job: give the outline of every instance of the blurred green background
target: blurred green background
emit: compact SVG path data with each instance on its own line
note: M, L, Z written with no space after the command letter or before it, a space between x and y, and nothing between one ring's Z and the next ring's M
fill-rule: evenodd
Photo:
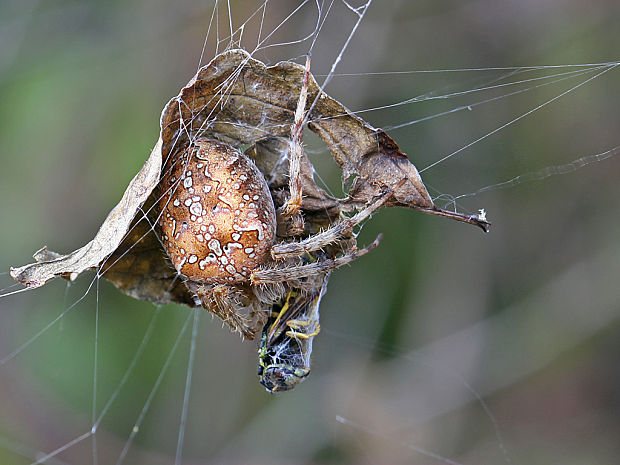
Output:
M484 207L494 227L487 236L475 228L403 210L382 210L367 223L359 238L363 245L383 231L382 246L349 267L334 272L321 308L323 330L315 342L312 376L294 391L276 396L267 395L256 380L256 345L230 334L220 323L201 313L183 453L183 464L441 463L415 449L421 448L466 465L505 463L504 449L514 464L608 464L620 462L620 372L618 368L620 299L620 156L616 156L571 173L463 199L458 208L473 212ZM209 1L28 1L0 3L0 152L1 270L25 263L42 244L64 253L86 244L148 155L157 138L162 106L195 74L214 3ZM92 425L95 313L99 308L96 416L120 383L157 309L122 295L105 281L91 285L92 272L70 286L58 280L38 290L0 298L0 360L13 352L73 304L72 309L15 357L0 366L0 464L26 464L88 432ZM336 71L347 73L604 62L618 60L620 5L617 1L398 1L374 0ZM611 71L423 173L433 195L467 193L527 173L606 151L620 143L620 70ZM472 142L588 78L584 77L535 89L389 132L420 169ZM104 416L96 435L98 464L116 463L184 322L193 315L189 309L170 305L160 309L149 342L128 381ZM387 105L431 92L435 96L567 70L507 76L508 72L368 75L336 77L325 90L354 111ZM126 464L174 464L188 363L190 322L125 460ZM394 107L360 115L377 127L391 127L511 92L527 85ZM313 52L313 73L327 73L357 19L343 2L335 1ZM311 1L276 31L269 44L295 40L312 31L317 11ZM94 464L91 436L57 455L50 463ZM264 49L256 57L271 63L287 58L302 62L308 42ZM269 2L262 32L273 30L294 8L290 1ZM333 163L320 151L314 155L320 175L335 192L340 188ZM231 1L233 27L239 27L262 3L257 1ZM255 47L262 10L244 28L242 44ZM219 36L225 46L229 26L225 1L219 7ZM216 42L213 28L203 62L213 57ZM15 290L8 274L1 274L0 287Z

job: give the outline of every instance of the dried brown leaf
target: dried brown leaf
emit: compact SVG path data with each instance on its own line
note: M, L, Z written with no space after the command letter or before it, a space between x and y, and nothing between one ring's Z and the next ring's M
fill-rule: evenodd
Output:
M142 169L131 182L118 205L111 211L93 240L83 247L67 255L56 254L44 248L35 255L36 263L11 269L11 277L29 287L40 287L54 277L74 278L85 270L95 268L122 291L135 298L161 303L176 302L192 306L198 305L180 278L170 265L155 228L157 212L150 207L161 193L157 186L164 170L174 162L176 153L198 137L214 138L238 147L250 145L246 151L266 177L276 204L281 206L287 185L288 166L284 157L304 75L304 67L293 62L282 62L269 67L242 50L230 50L217 56L197 73L177 97L170 100L162 112L160 138ZM341 104L321 91L314 78L310 75L307 109L308 127L323 140L342 171L343 185L351 185L346 199L336 199L328 195L314 183L312 165L305 155L302 160L303 210L311 229L317 229L338 218L341 212L361 208L387 192L394 193L385 205L406 207L475 224L486 230L488 226L484 218L447 212L435 207L416 169L389 136L351 113Z

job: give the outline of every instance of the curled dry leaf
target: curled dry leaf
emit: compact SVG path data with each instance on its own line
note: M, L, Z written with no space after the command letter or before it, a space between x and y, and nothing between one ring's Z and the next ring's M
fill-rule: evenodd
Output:
M282 205L287 195L288 167L288 140L304 76L304 67L292 62L282 62L269 67L242 50L230 50L217 56L197 73L177 97L170 100L162 112L160 138L143 167L129 185L118 205L111 211L93 240L70 254L62 255L42 249L34 255L36 263L11 269L11 277L28 287L40 287L54 277L74 279L85 270L94 269L125 293L135 298L161 303L176 302L192 306L201 305L170 264L161 241L161 233L158 228L158 199L162 192L157 188L165 168L174 162L175 155L199 138L215 139L245 150L264 175L276 205ZM389 136L351 113L341 104L321 91L311 74L308 86L308 127L322 139L342 171L343 185L350 186L345 199L332 198L314 183L312 165L304 153L301 162L301 172L303 195L302 210L306 224L306 234L317 232L340 219L342 213L363 209L388 191L392 194L383 205L406 207L470 223L488 231L488 224L483 217L453 213L435 207L415 167Z

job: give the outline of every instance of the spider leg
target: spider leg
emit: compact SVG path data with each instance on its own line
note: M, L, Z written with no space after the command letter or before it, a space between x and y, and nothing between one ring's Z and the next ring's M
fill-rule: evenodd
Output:
M271 250L271 256L275 260L298 257L305 253L321 249L350 234L353 228L369 217L372 213L384 204L394 192L391 190L380 197L353 216L346 218L323 231L315 235L310 236L298 242L287 242L274 245Z
M289 187L290 197L282 207L281 210L282 215L290 221L290 232L293 234L300 234L304 229L304 221L301 213L302 195L301 164L303 153L302 141L303 127L308 90L311 58L309 53L306 60L304 79L295 113L294 121L291 127L291 135L289 145Z
M348 251L342 256L332 259L322 259L312 263L275 268L261 269L252 272L250 278L253 285L287 282L294 282L301 279L327 273L334 269L338 268L349 263L362 256L377 246L382 237L380 234L373 243L362 249L353 249Z

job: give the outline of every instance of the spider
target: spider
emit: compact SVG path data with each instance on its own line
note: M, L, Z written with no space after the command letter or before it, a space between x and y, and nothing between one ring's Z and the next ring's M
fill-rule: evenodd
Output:
M101 275L131 297L160 303L175 302L206 309L250 340L263 328L259 353L259 375L262 383L271 392L290 389L307 377L313 340L319 331L319 304L331 272L376 248L380 237L367 247L358 250L354 229L381 206L400 206L475 225L487 232L490 227L482 211L478 216L443 210L435 206L413 164L388 135L365 122L322 91L310 73L310 57L304 67L285 61L268 67L241 49L231 49L216 56L165 106L160 119L160 137L145 165L132 181L91 242L65 256L43 248L35 254L36 263L11 269L11 276L29 288L38 287L58 276L73 280L86 269L99 267ZM305 126L319 136L342 171L343 185L350 185L345 200L331 197L314 183L312 165L303 148L301 135ZM244 153L238 149L249 143ZM306 105L309 94L313 104Z
M249 156L227 143L210 138L197 138L169 162L160 181L159 220L162 241L172 264L200 305L220 318L234 330L252 340L264 325L258 370L263 384L270 391L290 389L307 377L313 337L319 332L318 307L331 271L351 262L377 246L379 238L365 248L357 249L353 229L368 217L392 195L391 191L384 192L351 217L344 216L323 231L313 231L304 221L301 166L306 156L301 142L307 102L310 61L309 56L288 142L288 192L284 200L272 193L263 174Z

